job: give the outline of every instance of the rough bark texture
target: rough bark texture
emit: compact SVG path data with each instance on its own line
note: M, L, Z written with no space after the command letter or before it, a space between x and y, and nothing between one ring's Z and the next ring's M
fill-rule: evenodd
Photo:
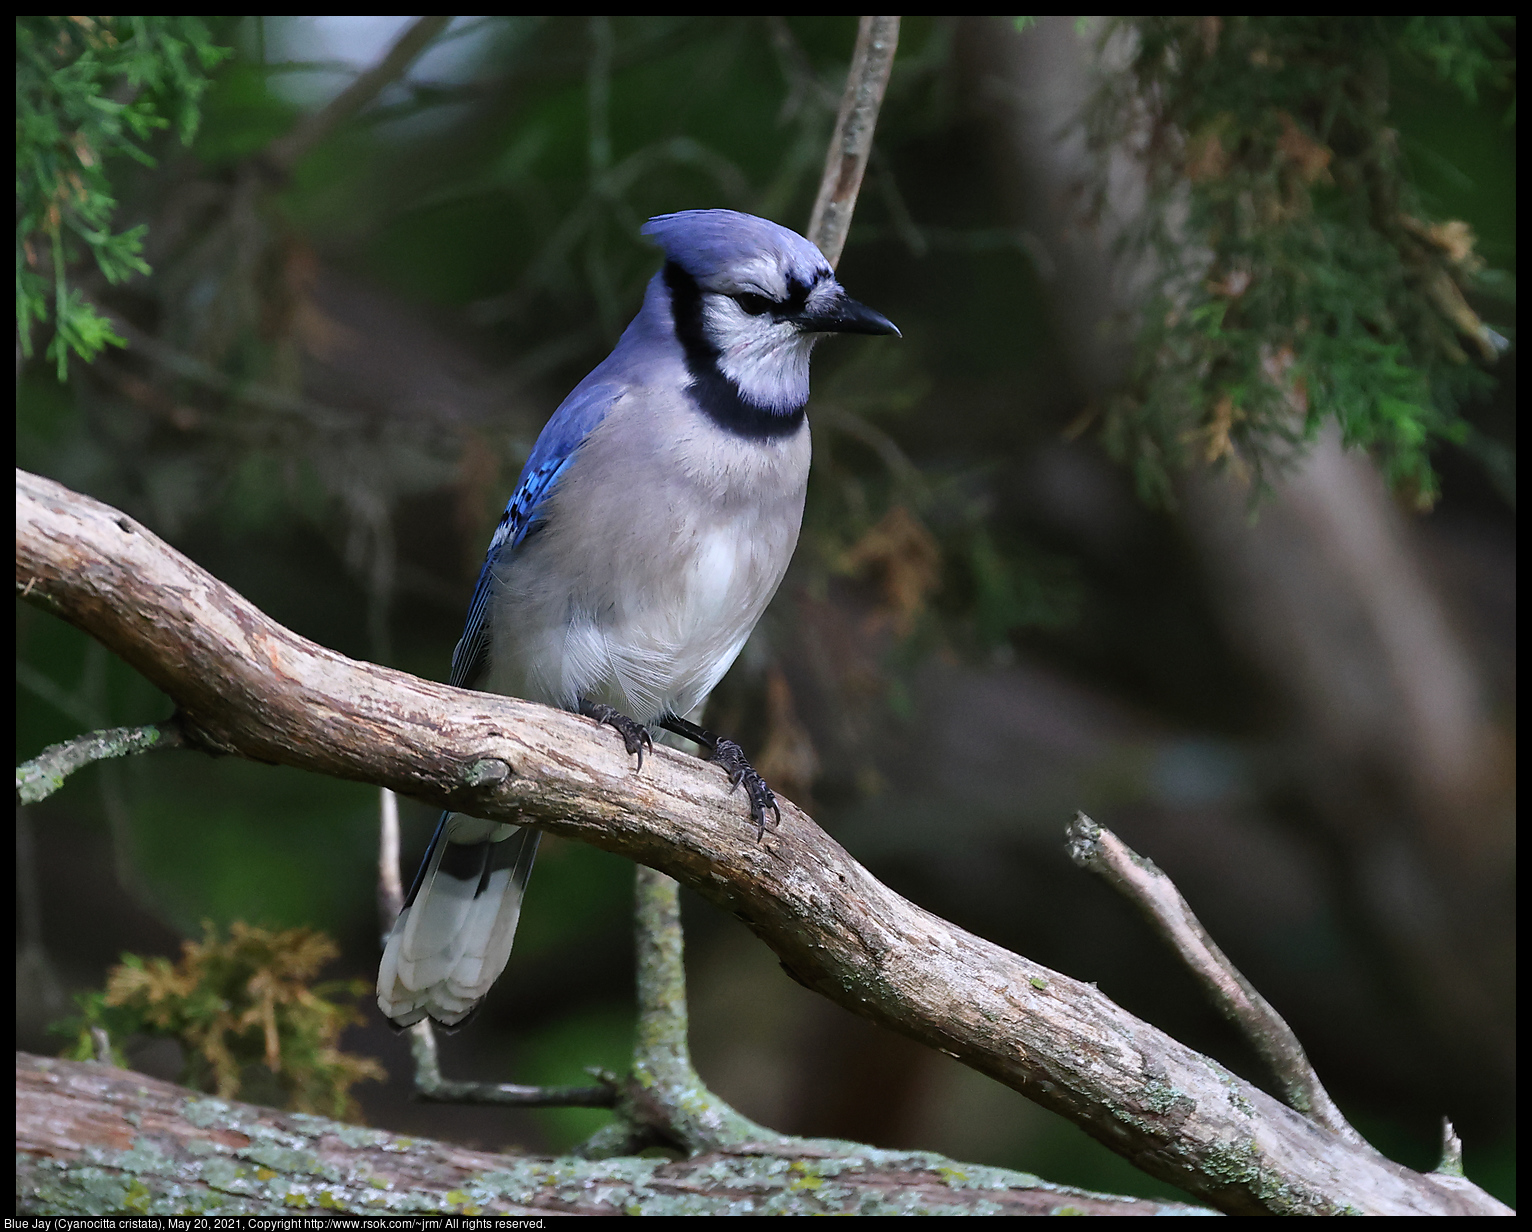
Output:
M1412 1172L1360 1144L1348 1144L1228 1071L1125 1012L1093 987L1039 966L937 918L884 887L800 811L784 800L781 826L758 843L741 796L730 794L723 770L661 747L638 774L617 737L586 719L514 699L464 691L348 659L290 633L122 513L42 478L17 472L17 591L94 635L175 700L189 738L207 747L391 788L438 806L529 824L602 847L669 874L744 921L802 983L859 1014L956 1057L1065 1116L1143 1169L1234 1213L1509 1214L1509 1210L1463 1179Z
M1174 1203L1115 1198L1054 1186L1026 1174L960 1164L930 1154L882 1151L850 1144L804 1142L795 1158L779 1149L704 1154L677 1161L632 1157L600 1161L500 1155L202 1096L166 1082L102 1065L54 1060L17 1053L17 1210L30 1214L155 1214L442 1213L458 1215L1026 1214L1133 1215L1212 1213Z

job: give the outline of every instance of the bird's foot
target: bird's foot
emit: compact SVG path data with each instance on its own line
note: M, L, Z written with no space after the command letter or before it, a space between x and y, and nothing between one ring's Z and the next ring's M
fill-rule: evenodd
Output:
M756 823L758 842L762 839L767 826L766 813L769 808L773 814L772 828L776 829L781 820L780 809L770 788L745 757L740 746L732 740L718 738L712 750L712 757L730 776L731 792L743 785L749 801L752 820Z
M751 817L757 827L758 843L763 838L766 827L766 815L768 808L774 814L773 830L780 824L781 814L773 792L745 757L741 748L736 742L720 737L687 720L671 714L664 714L656 722L667 730L693 741L708 750L710 757L730 774L731 792L743 784L750 804Z
M614 729L622 736L627 753L638 757L638 770L642 769L644 748L648 747L652 754L653 746L651 734L647 728L616 709L601 703L590 702L582 699L580 705L580 713Z

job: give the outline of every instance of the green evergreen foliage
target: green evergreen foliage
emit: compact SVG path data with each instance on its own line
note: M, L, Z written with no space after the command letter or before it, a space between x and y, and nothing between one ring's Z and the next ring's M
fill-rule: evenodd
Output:
M1105 157L1127 145L1143 167L1148 197L1121 237L1129 259L1152 287L1138 329L1131 387L1107 409L1104 437L1115 454L1132 465L1146 497L1168 500L1170 471L1201 459L1256 477L1296 454L1327 419L1338 423L1346 443L1375 450L1391 482L1428 508L1439 491L1429 452L1437 440L1466 443L1472 431L1458 413L1464 402L1493 384L1488 370L1506 344L1464 297L1486 287L1472 229L1459 220L1430 220L1409 178L1389 116L1390 74L1399 63L1423 59L1471 99L1482 83L1504 88L1513 62L1501 36L1510 19L1339 17L1152 17L1118 21L1104 35L1129 49L1127 71L1108 78L1086 118L1093 146Z
M361 1080L383 1080L387 1074L376 1061L342 1052L337 1045L343 1028L364 1021L360 1010L339 1000L365 997L370 987L362 980L311 983L318 970L337 956L337 946L323 933L303 928L274 932L234 922L222 940L210 922L204 922L203 942L185 941L180 963L128 954L109 973L105 989L76 997L83 1014L53 1029L76 1037L64 1055L77 1061L96 1058L93 1028L107 1032L114 1062L126 1067L121 1043L131 1035L175 1039L186 1055L182 1083L227 1098L262 1099L275 1092L290 1110L355 1120L359 1111L349 1089Z
M118 204L104 164L119 154L153 166L143 143L158 129L173 127L186 145L197 132L199 99L209 83L207 74L228 52L214 45L203 19L187 16L132 17L22 16L17 18L17 322L22 353L32 355L32 329L54 318L54 335L45 352L64 381L70 352L89 362L105 345L124 345L109 323L71 282L70 267L88 253L103 278L114 284L150 269L141 257L145 226L112 233L112 219Z

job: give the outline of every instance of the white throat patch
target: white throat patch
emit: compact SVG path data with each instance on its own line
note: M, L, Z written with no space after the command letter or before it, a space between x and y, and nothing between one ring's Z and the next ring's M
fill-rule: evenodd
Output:
M810 355L819 335L799 332L791 323L774 320L768 313L750 315L726 294L703 293L703 325L707 335L719 351L719 370L733 381L746 401L769 411L790 411L801 407L808 399Z

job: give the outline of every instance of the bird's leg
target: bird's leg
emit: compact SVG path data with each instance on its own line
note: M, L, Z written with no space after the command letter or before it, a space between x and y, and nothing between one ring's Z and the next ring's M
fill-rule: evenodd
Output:
M766 826L766 810L771 810L774 815L773 828L780 824L780 809L770 788L748 761L738 743L721 737L674 715L666 715L657 720L658 725L706 748L714 761L727 771L731 781L731 792L743 784L750 803L751 818L757 825L758 841L763 837Z
M627 752L638 756L638 769L642 770L643 752L645 745L652 751L653 745L652 738L647 728L621 712L607 705L581 698L579 702L579 713L600 723L613 727L623 738Z

